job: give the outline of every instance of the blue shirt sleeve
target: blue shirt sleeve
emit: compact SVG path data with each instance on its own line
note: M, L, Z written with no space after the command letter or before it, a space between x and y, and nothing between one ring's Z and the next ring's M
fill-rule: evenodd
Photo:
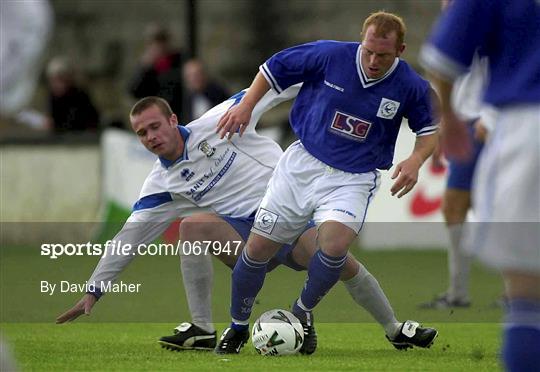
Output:
M422 49L420 57L422 64L427 68L449 78L454 79L465 72L471 64L475 53L480 47L485 47L489 39L489 33L496 23L495 15L496 9L499 5L494 4L495 0L454 0L439 19L428 41Z
M325 69L332 43L331 41L318 41L292 47L277 53L260 66L260 71L264 76L270 85L272 89L279 93L291 86L298 83L313 80L322 75Z
M407 117L409 128L418 136L422 136L432 134L436 132L438 128L437 120L434 113L430 87L427 82L423 81L423 84L416 89L406 111L404 116Z

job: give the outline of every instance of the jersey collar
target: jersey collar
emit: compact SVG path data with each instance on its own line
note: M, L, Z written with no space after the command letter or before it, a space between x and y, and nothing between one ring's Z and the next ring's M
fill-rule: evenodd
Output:
M382 77L374 79L368 78L363 69L361 62L361 43L358 47L356 57L356 63L357 71L358 75L363 87L367 88L379 83L388 77L396 68L399 63L399 59L397 56L394 61L394 62L388 71Z
M187 143L187 141L191 133L190 129L180 125L178 125L177 128L179 132L183 139L184 144L184 148L183 153L179 158L173 161L168 160L162 157L158 157L161 163L164 168L168 168L183 160L188 160Z

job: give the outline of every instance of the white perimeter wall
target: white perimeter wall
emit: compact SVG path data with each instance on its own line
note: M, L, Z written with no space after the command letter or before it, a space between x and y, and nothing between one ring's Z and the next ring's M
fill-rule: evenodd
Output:
M98 145L67 146L63 145L19 145L15 146L4 146L0 151L0 221L2 225L1 239L4 244L23 244L42 241L65 240L83 241L91 238L93 233L90 222L97 221L100 204L101 177L100 162L100 150Z

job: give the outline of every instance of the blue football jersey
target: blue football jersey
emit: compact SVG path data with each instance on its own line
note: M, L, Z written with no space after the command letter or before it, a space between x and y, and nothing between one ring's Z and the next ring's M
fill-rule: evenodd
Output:
M379 169L389 169L392 165L395 145L403 116L408 119L410 127L418 136L432 134L437 130L432 110L429 83L423 79L405 62L396 57L393 65L383 77L376 79L369 79L364 72L360 62L361 44L357 42L319 41L289 48L276 54L260 66L260 70L273 89L278 93L295 83L304 82L291 111L290 120L292 128L305 147L314 157L335 168L352 173L361 173Z
M498 107L520 103L540 103L540 0L455 0L439 20L428 42L422 49L420 59L426 67L452 79L464 73L471 64L475 51L480 50L483 55L489 57L489 65L490 75L485 94L484 101Z

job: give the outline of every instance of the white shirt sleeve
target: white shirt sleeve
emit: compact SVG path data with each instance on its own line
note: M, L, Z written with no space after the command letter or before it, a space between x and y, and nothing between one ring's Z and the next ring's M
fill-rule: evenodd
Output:
M461 119L467 121L476 119L480 117L483 105L483 97L488 77L488 62L487 58L481 58L476 55L474 59L469 72L456 80L452 94L452 104L454 109Z
M152 209L143 210L132 213L122 228L111 241L114 243L108 246L89 280L89 284L95 284L96 288L101 288L101 283L104 282L114 281L130 262L137 256L139 247L144 244L146 245L152 242L164 232L172 221L180 216L174 202L169 203ZM126 251L119 250L119 247L125 247Z
M279 94L271 89L266 93L256 105L253 110L250 122L248 128L254 128L264 113L275 107L281 103L294 99L298 94L303 84L299 83L291 86Z

